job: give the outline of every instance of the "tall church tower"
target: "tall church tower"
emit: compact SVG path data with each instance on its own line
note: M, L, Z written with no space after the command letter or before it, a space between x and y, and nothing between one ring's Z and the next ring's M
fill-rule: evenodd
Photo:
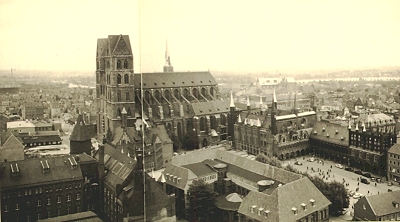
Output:
M96 97L98 113L97 125L98 139L101 140L104 134L109 139L111 139L115 130L115 128L122 124L122 116L121 112L125 108L127 115L127 120L128 126L133 124L135 110L134 71L133 55L128 35L109 35L108 38L101 38L97 40L96 65Z
M163 68L164 73L173 72L173 66L171 65L170 54L169 56L168 45L166 41L166 45L165 60L165 64Z

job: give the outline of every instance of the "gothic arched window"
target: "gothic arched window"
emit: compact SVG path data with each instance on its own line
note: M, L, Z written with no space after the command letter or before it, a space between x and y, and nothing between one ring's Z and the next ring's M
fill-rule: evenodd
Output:
M126 59L124 62L124 69L128 69L128 63Z
M122 82L121 77L121 76L119 73L117 76L117 84L121 84L121 80Z
M121 69L121 61L119 59L117 62L117 69Z
M124 84L129 84L129 76L130 75L126 74L124 76Z
M129 91L126 91L126 101L129 101L130 99Z

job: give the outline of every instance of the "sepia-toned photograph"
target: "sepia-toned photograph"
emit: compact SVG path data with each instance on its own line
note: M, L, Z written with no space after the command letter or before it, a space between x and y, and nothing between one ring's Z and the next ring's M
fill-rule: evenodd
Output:
M389 221L400 220L400 135L400 40L400 0L335 0L254 0L250 1L228 0L56 0L0 0L0 222L9 222L302 222Z

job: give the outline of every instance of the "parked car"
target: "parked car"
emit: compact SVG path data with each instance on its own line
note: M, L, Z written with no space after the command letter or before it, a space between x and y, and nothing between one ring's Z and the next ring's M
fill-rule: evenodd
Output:
M375 177L371 177L370 179L373 183L375 181Z
M316 159L312 157L307 160L310 162L314 162L315 160Z
M350 167L346 167L345 170L351 172L355 171L354 170L354 169Z
M371 178L373 176L371 174L367 172L363 172L362 175L368 178Z
M354 199L358 199L364 196L363 194L359 193L355 193L353 196Z
M340 164L336 164L335 167L342 169L343 169L343 166Z
M293 163L296 165L303 165L301 162L297 161Z
M360 170L355 170L354 173L361 175L362 175L362 171Z
M365 184L371 184L369 183L371 182L366 179L365 178L361 178L361 182Z

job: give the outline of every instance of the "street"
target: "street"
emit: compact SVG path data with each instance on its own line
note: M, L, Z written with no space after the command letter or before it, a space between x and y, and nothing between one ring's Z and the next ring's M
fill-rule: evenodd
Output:
M332 161L327 160L323 160L323 164L318 161L311 162L307 161L312 156L305 156L305 158L301 157L295 159L291 159L283 161L283 167L289 164L301 172L306 172L311 175L318 176L322 179L325 174L325 181L333 181L344 182L350 184L345 187L349 190L356 191L357 187L359 189L358 193L365 195L374 195L380 193L388 192L388 189L395 190L400 190L400 188L398 185L388 186L387 183L377 183L373 182L368 178L364 177L353 172L346 171L344 168L342 169L335 167L336 163ZM344 215L339 217L346 220L353 217L349 214L353 212L352 206L359 200L350 197L349 211ZM369 184L364 184L356 179L361 177L366 179L372 182ZM295 165L293 162L298 161L304 165ZM331 222L332 221L339 221L332 218ZM313 168L314 172L310 169ZM326 173L330 170L329 174Z

